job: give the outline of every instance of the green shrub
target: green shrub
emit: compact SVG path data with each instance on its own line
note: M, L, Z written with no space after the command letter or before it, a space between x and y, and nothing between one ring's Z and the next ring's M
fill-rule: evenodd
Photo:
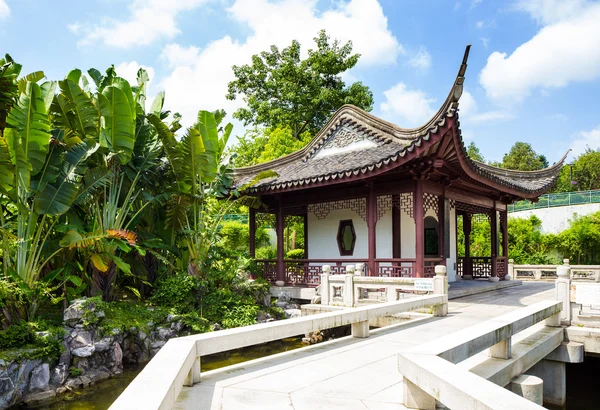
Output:
M255 254L256 259L276 259L277 255L277 251L275 248L271 247L261 247L256 249Z
M287 252L286 257L288 259L304 259L304 253L305 255L304 249L292 249Z
M202 284L199 278L188 274L184 272L179 272L162 280L158 284L153 296L150 299L152 303L161 306L174 309L179 313L189 312L195 309L200 298L200 294L202 290Z
M70 376L75 377L79 376L83 373L82 369L72 366L68 369Z
M235 306L230 309L225 311L223 318L221 323L224 328L231 328L251 325L256 323L256 318L259 310L258 306L254 305L238 305L240 306Z
M0 350L2 350L21 347L35 342L36 338L34 331L26 322L23 321L18 324L12 325L5 330L0 332Z

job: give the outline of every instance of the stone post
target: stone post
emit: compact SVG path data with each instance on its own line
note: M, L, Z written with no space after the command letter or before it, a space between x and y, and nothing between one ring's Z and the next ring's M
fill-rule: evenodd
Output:
M331 271L330 265L323 265L322 269L321 280L321 303L324 305L331 305L330 294L329 275Z
M354 274L357 276L363 276L364 272L364 263L357 263L355 266L356 269Z
M513 259L509 259L508 261L507 274L505 278L505 280L509 280L513 278L517 279L516 278L514 272L514 261Z
M510 390L514 393L520 396L541 406L543 403L543 386L544 384L542 379L538 377L530 375L523 374L515 378L511 381L507 387Z
M354 274L345 274L344 277L343 303L344 307L354 307L354 285L353 280Z
M562 302L562 310L560 315L561 323L563 324L570 325L571 321L570 291L571 282L570 275L570 269L569 260L565 258L563 266L557 266L557 275L558 277L555 282L555 299Z
M448 294L448 283L446 273L446 266L442 265L435 265L435 271L436 275L433 279L434 290L434 294L446 296L444 303L433 307L433 316L440 317L447 316L448 310L447 296Z

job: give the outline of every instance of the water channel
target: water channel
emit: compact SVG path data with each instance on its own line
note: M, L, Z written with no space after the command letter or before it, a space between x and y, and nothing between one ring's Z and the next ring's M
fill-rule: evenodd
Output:
M80 390L60 396L54 401L36 405L22 405L15 408L21 410L106 410L143 368L143 366L125 367L122 374ZM201 365L202 371L207 371L291 350L297 349L304 346L300 336L272 342L208 356L202 358Z

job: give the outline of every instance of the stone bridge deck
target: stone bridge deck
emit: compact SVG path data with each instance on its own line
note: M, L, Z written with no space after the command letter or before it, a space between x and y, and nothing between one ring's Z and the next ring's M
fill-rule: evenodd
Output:
M341 409L347 410L402 409L402 378L397 368L397 354L411 349L418 345L497 316L543 300L554 299L554 284L529 282L520 286L459 298L449 302L449 315L444 318L430 318L371 331L371 335L368 339L344 338L208 372L202 372L202 382L192 387L184 387L175 409L220 409L231 410L254 409L292 410Z

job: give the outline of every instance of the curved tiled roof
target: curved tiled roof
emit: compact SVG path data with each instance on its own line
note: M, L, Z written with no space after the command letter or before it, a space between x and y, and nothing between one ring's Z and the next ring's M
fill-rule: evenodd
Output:
M435 135L448 128L454 126L460 139L460 149L463 159L463 168L466 166L478 176L479 182L497 184L515 191L531 195L541 193L554 184L565 158L547 169L528 172L514 171L498 168L472 160L466 153L458 127L458 102L462 93L470 45L467 47L458 74L448 96L438 111L427 123L420 127L409 129L402 128L374 116L355 106L345 105L339 109L305 148L278 159L261 164L234 170L235 187L239 188L249 184L263 171L274 171L278 176L261 179L244 189L248 192L265 193L287 189L302 188L317 184L369 176L400 165L413 157L412 153Z

